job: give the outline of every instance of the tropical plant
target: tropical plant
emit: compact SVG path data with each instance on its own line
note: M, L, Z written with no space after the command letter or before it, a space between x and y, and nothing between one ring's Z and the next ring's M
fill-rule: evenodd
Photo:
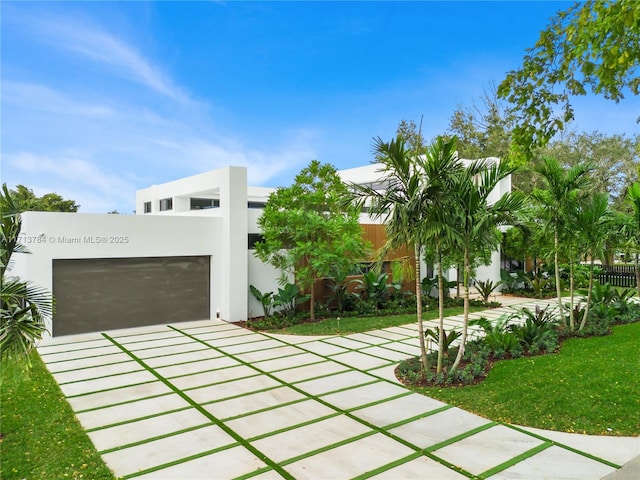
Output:
M335 276L329 278L328 288L331 292L328 304L335 303L335 307L339 313L344 313L344 312L352 309L356 299L357 295L350 290L350 286L356 282L356 279L347 280L347 275L343 273L340 273Z
M588 290L585 311L579 326L579 331L583 330L588 319L594 282L594 263L596 258L604 259L605 255L605 243L608 237L611 223L611 218L608 208L608 195L604 193L598 193L586 199L580 204L575 217L575 223L579 236L582 253L589 258L589 267Z
M22 359L29 368L30 364L29 353L46 332L46 319L51 318L54 311L53 298L49 292L27 281L23 281L15 277L9 277L7 273L13 253L29 253L20 243L19 239L21 228L21 220L19 211L12 199L6 184L3 184L0 196L1 227L0 248L0 278L2 283L0 289L0 358L16 357Z
M632 212L629 219L627 236L629 239L629 245L634 254L634 266L636 281L636 286L638 297L640 299L640 183L636 182L627 189L627 203L631 206Z
M309 299L311 295L305 295L301 293L299 287L293 283L286 283L283 287L278 288L278 292L273 295L273 306L281 308L281 313L288 318L292 318L295 314L296 310L298 304L303 303Z
M490 296L497 288L501 286L501 281L495 282L489 279L484 281L480 280L476 281L475 287L482 297L484 303L488 303Z
M425 338L430 338L438 345L442 344L444 348L444 356L448 358L448 352L454 341L458 339L462 335L461 331L452 328L449 332L443 331L443 337L441 342L439 330L426 329L425 334Z
M533 190L532 197L539 207L538 214L544 222L544 228L551 230L553 237L553 248L551 253L555 267L555 277L557 300L560 317L564 320L564 309L561 292L560 263L561 244L568 234L570 222L577 210L580 199L585 196L586 190L590 185L588 174L591 170L591 166L581 163L573 166L567 170L562 166L558 160L548 157L543 157L542 164L535 169L543 181L544 188ZM571 311L569 328L572 332L575 327L573 314ZM572 278L570 274L570 290L573 286ZM574 236L569 233L569 237L573 240ZM574 258L569 258L571 264Z
M527 272L522 275L522 278L526 284L533 292L534 296L538 298L543 298L543 292L552 284L550 279L546 272L540 270L536 272Z
M271 314L271 310L273 306L273 298L274 294L272 291L263 293L259 290L253 285L250 285L250 290L252 294L261 304L263 309L264 315L265 320L269 318Z
M501 278L502 290L504 292L512 293L520 289L524 283L523 272L518 272L512 273L504 269L501 269L500 274Z
M511 315L510 318L524 319L524 323L514 324L510 325L510 330L517 338L521 346L531 353L537 353L541 351L552 351L558 346L558 336L555 328L557 321L556 317L548 305L543 309L537 305L534 311L524 308Z
M508 353L512 353L518 349L519 341L516 335L511 331L509 323L511 317L504 315L492 322L483 317L469 321L470 326L476 325L481 327L485 333L482 341L491 351L495 357L499 358Z
M389 286L388 282L389 276L386 272L382 272L372 269L365 273L360 280L355 278L356 290L362 299L368 302L376 309L383 308L386 299L389 293Z
M446 216L445 222L449 227L454 242L462 253L463 261L464 309L463 331L459 351L450 371L455 371L463 357L467 335L469 316L469 280L476 265L489 262L490 252L498 247L501 237L498 227L515 223L515 212L524 205L524 196L519 192L504 193L495 203L491 203L491 194L501 181L509 176L516 169L504 162L489 164L483 160L473 162L462 172L454 177L452 192L455 200L450 211L441 213Z
M416 140L414 149L408 148L402 135L387 143L378 138L374 142L374 153L382 175L379 183L385 186L383 190L371 185L351 184L352 199L359 207L368 206L370 215L384 220L387 239L382 249L383 252L409 245L413 247L415 262L415 272L416 292L420 292L420 261L424 243L428 236L424 233L430 211L447 190L446 181L452 172L460 168L456 161L455 140L447 141L440 137L422 154L421 139ZM423 370L427 370L428 364L422 316L422 303L420 295L416 295L416 312L420 350L420 359Z

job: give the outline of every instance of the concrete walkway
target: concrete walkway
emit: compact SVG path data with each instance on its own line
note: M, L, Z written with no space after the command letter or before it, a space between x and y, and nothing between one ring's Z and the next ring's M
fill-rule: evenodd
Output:
M346 336L300 337L254 333L224 322L213 320L64 337L40 345L39 351L102 457L118 477L160 479L392 479L415 478L452 479L476 478L505 479L602 479L639 454L640 438L594 437L524 428L498 423L409 391L396 381L393 371L398 361L419 353L415 324ZM492 318L512 309L505 307L482 314ZM446 323L453 327L460 319L451 316Z

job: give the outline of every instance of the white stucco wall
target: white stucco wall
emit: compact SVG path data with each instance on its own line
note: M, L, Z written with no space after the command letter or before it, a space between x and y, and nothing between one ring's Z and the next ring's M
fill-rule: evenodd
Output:
M143 257L194 256L206 255L211 257L211 280L210 310L213 317L218 309L223 319L231 321L246 320L247 300L245 289L239 286L247 285L246 249L231 256L224 253L229 250L228 234L226 246L221 218L147 216L101 215L69 213L27 212L22 215L22 240L32 254L14 254L14 263L10 273L31 281L40 286L52 291L53 259L118 258ZM52 325L46 325L51 332Z

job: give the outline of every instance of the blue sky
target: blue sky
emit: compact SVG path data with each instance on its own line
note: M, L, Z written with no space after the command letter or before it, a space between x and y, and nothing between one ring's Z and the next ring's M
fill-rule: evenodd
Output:
M426 138L445 133L456 106L470 106L492 82L500 83L506 72L519 67L526 48L533 45L555 11L567 9L571 2L540 1L368 2L5 2L0 2L2 46L1 94L2 180L11 187L23 183L40 195L54 191L81 204L80 212L103 213L111 210L132 213L136 189L228 165L245 165L252 185L285 186L313 158L343 169L370 163L372 137L392 138L401 119L423 119ZM575 131L638 134L636 98L618 104L588 96L577 101Z

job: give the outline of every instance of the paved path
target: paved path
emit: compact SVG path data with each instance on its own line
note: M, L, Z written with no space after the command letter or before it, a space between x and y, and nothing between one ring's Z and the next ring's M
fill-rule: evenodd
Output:
M438 479L490 478L495 479L601 479L640 453L640 438L594 437L528 429L498 423L407 390L395 380L393 371L399 360L418 354L416 328L411 325L345 336L299 337L255 333L221 321L213 320L64 337L42 344L38 350L106 463L118 477L160 479L367 479L433 478ZM508 310L504 308L483 314L494 317ZM460 321L454 316L446 321L451 326Z

